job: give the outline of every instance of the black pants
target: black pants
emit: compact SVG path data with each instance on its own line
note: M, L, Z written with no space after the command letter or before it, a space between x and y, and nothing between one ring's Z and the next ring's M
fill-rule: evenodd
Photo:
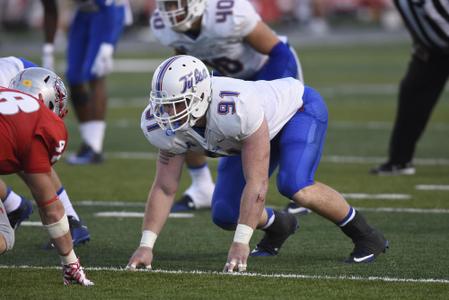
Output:
M411 162L414 154L416 145L424 130L441 93L449 76L449 55L438 52L431 52L417 46L413 54L406 73L400 85L398 105L394 127L390 140L389 155L389 162L394 163L406 163Z

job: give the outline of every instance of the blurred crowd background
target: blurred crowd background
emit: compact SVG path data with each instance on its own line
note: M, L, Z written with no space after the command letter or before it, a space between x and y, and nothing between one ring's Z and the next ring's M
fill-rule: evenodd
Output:
M301 31L317 35L325 35L331 33L335 29L365 26L378 28L380 30L392 31L401 29L403 25L397 12L394 8L391 0L250 0L265 21L275 27L294 27ZM40 0L0 0L0 32L36 29L41 27L43 12ZM148 20L155 7L155 0L129 0L134 22L128 31L135 29L148 27ZM71 14L76 1L72 0L59 0L60 23L58 27L64 31L71 19Z

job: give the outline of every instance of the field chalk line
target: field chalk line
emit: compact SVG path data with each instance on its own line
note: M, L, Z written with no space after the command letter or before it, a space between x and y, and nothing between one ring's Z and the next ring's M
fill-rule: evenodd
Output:
M341 276L319 275L293 274L274 274L252 273L226 273L214 271L207 271L195 270L191 271L177 270L165 270L157 269L149 271L145 270L128 271L123 268L105 267L85 267L84 269L88 271L100 271L123 272L144 272L165 274L194 275L234 276L252 277L275 278L307 279L328 280L340 280L363 281L401 282L402 283L436 283L449 284L449 279L427 278L403 278L387 277L371 276L367 277L355 276ZM43 266L13 265L0 265L0 269L23 269L46 270L60 270L60 267Z

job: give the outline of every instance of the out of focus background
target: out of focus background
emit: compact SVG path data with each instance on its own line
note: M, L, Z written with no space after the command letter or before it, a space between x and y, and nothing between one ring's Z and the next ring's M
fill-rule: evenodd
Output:
M30 223L24 223L16 233L15 249L0 258L0 298L10 299L27 298L95 297L113 299L135 298L248 299L347 299L351 298L376 299L446 299L449 294L449 237L449 105L447 88L443 94L419 143L414 160L417 170L414 176L374 176L368 173L371 168L385 161L397 103L398 88L410 58L411 40L390 0L255 0L251 1L266 22L280 35L287 35L290 43L297 51L303 67L305 83L317 89L325 98L329 111L329 127L322 160L315 178L326 183L343 193L350 203L364 213L369 221L384 232L392 247L372 265L348 265L341 262L352 250L350 241L344 238L334 225L313 213L300 218L301 229L288 240L278 257L265 259L251 258L248 265L254 276L227 276L220 273L233 233L221 230L211 222L209 210L196 211L184 218L170 218L157 243L153 268L160 272L124 272L123 268L139 242L144 204L155 173L156 151L146 140L140 129L141 113L148 103L153 70L174 51L159 44L151 33L148 20L155 7L154 0L130 0L134 23L125 29L116 49L114 69L107 82L109 98L106 135L104 145L105 163L92 166L70 166L62 159L55 166L74 205L91 232L91 242L76 249L96 286L92 289L62 289L60 274L53 269L58 263L55 253L41 249L47 238L39 223L36 206ZM20 56L40 64L43 43L42 18L43 11L39 0L0 0L0 56ZM56 43L56 71L65 78L66 34L73 13L73 1L59 0L60 15ZM72 111L65 119L69 132L69 152L75 152L81 141ZM281 208L289 201L278 194L273 175L267 199L269 205ZM19 193L31 198L28 189L14 176L6 176L5 180ZM179 192L184 190L191 184L188 174L184 171ZM215 177L217 161L212 159L208 162ZM251 243L252 247L261 237L261 232L256 232Z
M332 42L332 41L345 43L341 36L352 35L356 40L379 39L382 34L386 36L403 36L404 31L402 22L391 0L251 0L262 19L275 29L282 34L287 34L292 39L300 44L306 44L312 41ZM22 51L31 51L40 46L39 42L42 38L43 9L40 0L0 0L0 50L2 54L12 51L24 40L31 45ZM125 33L121 38L121 44L131 43L134 49L139 46L145 47L149 51L159 46L152 36L149 29L149 18L155 8L155 0L131 0L130 5L134 21L132 25L127 27ZM65 50L65 35L74 11L74 1L68 0L58 1L60 15L56 42L57 46L56 50L61 52Z

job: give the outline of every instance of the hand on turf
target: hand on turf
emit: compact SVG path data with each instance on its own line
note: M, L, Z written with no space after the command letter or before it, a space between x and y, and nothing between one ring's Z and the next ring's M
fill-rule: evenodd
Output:
M246 272L247 268L247 261L250 251L249 245L241 243L233 242L228 253L227 262L224 267L223 272L228 272L232 273L235 270L239 272Z
M133 254L129 261L127 266L126 269L132 271L137 269L140 268L151 270L151 265L153 258L153 252L152 248L146 247L139 247Z
M96 76L100 77L104 76L112 71L113 67L113 54L114 48L112 44L104 43L102 43L99 49L91 70L92 74L96 75Z

